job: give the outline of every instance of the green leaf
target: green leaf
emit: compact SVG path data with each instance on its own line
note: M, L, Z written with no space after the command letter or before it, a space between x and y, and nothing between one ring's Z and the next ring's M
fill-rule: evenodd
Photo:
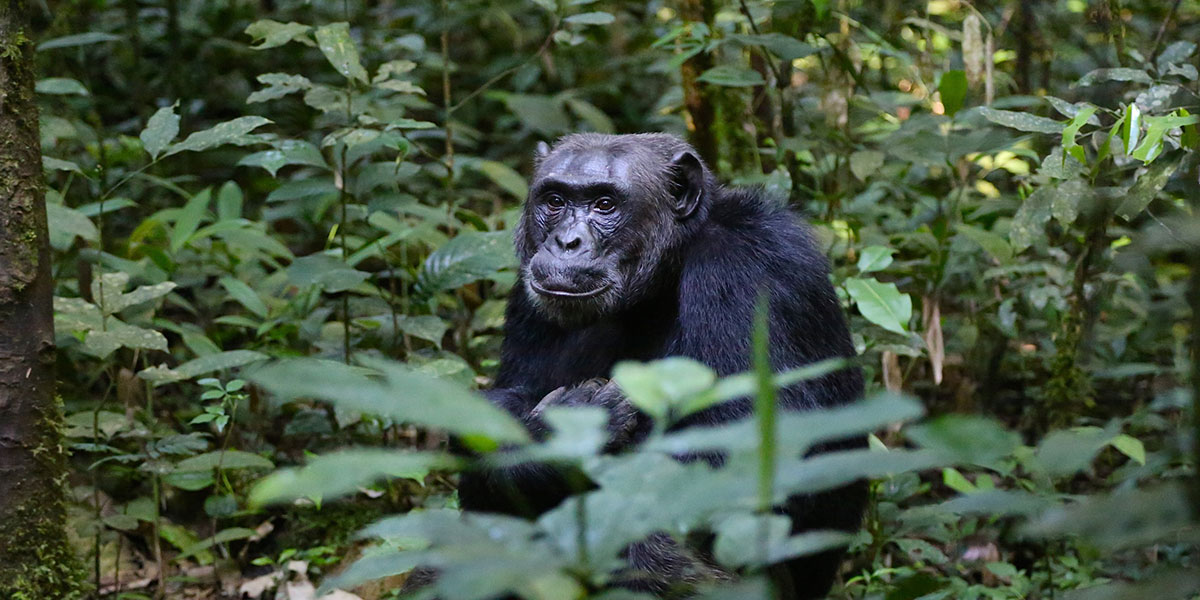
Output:
M613 23L615 18L611 13L597 11L593 12L583 13L570 16L563 19L565 23L576 25L605 25Z
M1061 146L1064 152L1075 158L1082 164L1087 164L1086 155L1083 148L1076 141L1076 137L1081 127L1089 122L1093 114L1097 111L1097 107L1088 105L1079 110L1063 130Z
M267 49L283 45L291 41L297 41L309 45L313 45L307 34L313 27L294 22L282 23L268 19L262 19L251 24L243 31L259 44L251 47L257 50Z
M1008 262L1012 257L1012 249L1007 240L1003 237L992 232L964 224L958 224L955 228L957 232L980 246L990 255L1002 263Z
M86 241L94 242L98 240L98 230L90 219L77 210L58 203L46 203L46 209L51 243L54 248L62 250L68 248L77 236Z
M1037 539L1080 538L1101 549L1112 550L1146 546L1160 541L1177 540L1188 537L1187 530L1195 528L1190 518L1192 507L1185 489L1181 485L1173 483L1148 489L1124 488L1108 494L1095 494L1083 497L1082 501L1050 510L1025 525L1021 531L1023 535ZM1191 591L1177 597L1190 596Z
M903 334L907 332L907 324L912 315L912 302L910 296L900 293L895 283L882 283L872 278L849 278L844 282L848 292L857 305L861 314L869 321L890 331Z
M699 81L726 87L748 87L764 85L765 81L760 73L752 69L733 65L721 65L708 69L698 77Z
M399 328L406 334L429 341L440 347L443 338L449 326L444 320L436 316L428 315L415 316L401 315L398 321Z
M764 34L735 34L729 35L722 40L742 45L763 47L787 62L812 55L818 51L815 47L800 40L781 33L766 33Z
M672 357L648 363L620 362L613 368L612 379L617 382L632 404L656 419L664 419L673 405L679 404L712 387L716 380L715 373L708 367L692 359L681 357Z
M167 351L168 347L167 340L160 332L129 325L113 317L106 317L106 329L89 331L84 340L84 350L99 358L104 358L119 348L141 349Z
M259 137L250 135L252 131L272 121L261 116L243 116L205 130L193 133L181 142L169 146L163 156L168 156L187 151L203 151L221 145L230 144L242 146L262 142Z
M1028 196L1018 209L1010 228L1009 235L1014 251L1020 252L1032 245L1034 241L1043 235L1044 229L1052 215L1051 211L1053 188L1041 187Z
M42 160L43 170L54 170L74 172L84 176L87 176L78 165L74 162L43 155Z
M230 276L227 276L220 279L219 283L231 296L235 300L248 310L260 318L266 318L269 312L267 307L257 293L249 286L245 283Z
M1062 226L1068 226L1075 222L1078 215L1080 205L1087 197L1092 192L1086 181L1076 178L1059 183L1055 189L1051 205L1051 214Z
M205 453L180 461L175 467L175 472L184 472L207 471L215 469L219 467L223 470L256 469L274 469L274 464L269 460L259 455L239 450L224 450Z
M1127 220L1132 220L1145 209L1164 187L1178 166L1178 162L1158 162L1151 165L1145 172L1141 174L1117 207L1115 213Z
M433 252L425 261L417 278L417 289L427 296L438 292L451 290L473 282L495 276L499 271L517 266L512 244L511 233L506 231L496 232L463 232Z
M60 48L80 46L106 42L117 41L123 39L119 36L102 32L86 32L88 33L76 34L50 39L39 44L37 48L37 52Z
M1149 74L1142 70L1129 68L1101 68L1091 71L1074 83L1071 87L1089 86L1098 83L1109 81L1113 81L1132 82L1150 85L1153 81Z
M384 373L384 380L369 377L361 370L341 363L311 359L296 359L273 364L255 371L250 378L282 398L309 397L334 403L341 408L379 415L393 420L443 428L452 433L468 436L484 436L498 442L523 442L528 440L527 430L510 415L481 397L452 383L421 374L402 365L375 360L366 362L369 366Z
M868 177L876 173L883 164L885 157L885 153L875 150L861 150L853 153L850 157L850 168L855 177L862 181L866 181Z
M1135 462L1141 465L1146 465L1146 452L1143 443L1136 438L1126 434L1122 434L1113 438L1110 443L1117 450L1128 457Z
M292 165L312 166L326 169L330 168L321 152L315 145L303 140L285 140L275 143L275 148L251 154L241 159L237 164L241 166L257 166L267 170L274 178L281 167Z
M927 423L911 426L905 429L905 436L920 447L935 451L944 456L948 462L989 466L1010 455L1016 448L1020 441L1016 434L1008 431L997 422L987 417L959 415L946 415Z
M966 74L961 70L950 70L943 74L938 86L939 95L946 114L953 117L964 106L968 85Z
M289 281L301 287L313 285L319 286L328 293L337 293L355 288L369 278L371 274L348 267L344 262L326 254L321 253L298 258L288 267L287 272Z
M152 159L156 159L174 138L179 134L180 116L175 112L176 104L160 108L149 119L146 127L139 136L143 144L143 148L149 153Z
M615 127L611 119L601 110L592 104L584 100L576 98L569 98L564 101L568 107L594 131L600 133L615 133Z
M37 93L53 95L71 95L88 96L89 92L79 81L69 78L48 78L39 80L35 84L35 90Z
M1052 432L1042 439L1037 448L1036 457L1040 465L1052 476L1064 476L1074 474L1088 467L1098 452L1111 441L1113 436L1100 428L1089 427L1069 430L1061 430Z
M1054 120L1022 112L999 110L988 107L980 107L979 111L986 119L995 124L1023 131L1030 132L1053 134L1061 134L1064 124Z
M255 103L278 99L294 93L312 88L312 82L304 76L281 73L266 73L258 76L257 80L267 86L262 89L251 93L245 102Z
M474 168L485 175L500 187L519 200L524 200L528 194L528 187L523 177L510 167L500 162L488 160L480 160L473 163Z
M857 267L859 271L863 273L880 271L885 269L893 263L893 255L896 251L893 249L882 246L869 246L863 249L857 262Z
M977 487L964 477L958 470L951 467L947 467L942 469L943 482L946 486L953 490L963 494L967 494L977 491Z
M357 80L365 84L369 82L368 74L361 63L358 50L351 38L348 23L339 22L322 26L317 29L315 35L318 46L329 62L339 73L348 79Z
M446 454L397 451L392 449L362 449L339 452L312 458L305 467L280 470L259 481L250 492L249 502L256 506L285 502L301 498L320 498L324 501L344 496L384 478L402 478L422 482L431 469L456 469L460 460Z
M516 94L503 94L501 97L507 107L518 119L525 126L535 131L544 137L551 138L566 132L571 129L571 122L563 107L563 103L558 99L544 96Z
M183 248L198 228L201 221L205 218L211 198L211 188L206 189L191 197L180 211L170 232L169 238L171 252L177 252Z
M175 556L173 560L181 560L188 557L196 555L215 545L237 540L250 538L256 534L255 530L247 528L237 527L232 527L221 530L213 536L185 547L179 555Z

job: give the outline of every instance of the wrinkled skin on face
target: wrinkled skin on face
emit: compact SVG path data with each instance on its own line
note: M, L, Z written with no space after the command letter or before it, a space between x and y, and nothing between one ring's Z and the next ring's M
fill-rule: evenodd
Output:
M608 136L576 136L550 150L540 146L539 161L517 233L517 249L522 265L522 280L528 297L542 313L560 324L584 324L618 311L641 300L662 277L662 270L672 268L672 254L694 227L708 173L685 145L670 136L629 136L633 138L655 138L655 145L639 140L614 144Z

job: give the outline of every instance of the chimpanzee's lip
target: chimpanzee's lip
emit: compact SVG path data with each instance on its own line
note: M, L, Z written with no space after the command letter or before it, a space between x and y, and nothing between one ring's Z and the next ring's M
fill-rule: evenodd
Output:
M580 292L548 288L543 287L536 282L531 280L529 285L539 294L559 298L582 299L596 296L607 290L611 286L611 282L594 289Z

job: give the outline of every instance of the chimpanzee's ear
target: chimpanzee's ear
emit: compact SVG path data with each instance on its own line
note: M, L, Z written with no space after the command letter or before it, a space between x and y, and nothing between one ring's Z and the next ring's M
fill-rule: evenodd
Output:
M685 219L695 212L704 198L705 188L704 168L699 158L692 151L681 151L674 156L671 163L671 190L674 203L673 208L678 219Z
M543 141L539 141L536 146L534 155L535 161L539 162L545 158L550 152L550 148L548 144Z

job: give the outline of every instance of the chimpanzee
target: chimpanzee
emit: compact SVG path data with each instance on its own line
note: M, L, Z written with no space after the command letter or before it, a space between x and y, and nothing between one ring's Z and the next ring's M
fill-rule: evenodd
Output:
M625 400L616 384L605 379L618 360L646 361L669 356L691 357L725 376L750 369L752 321L757 298L765 291L769 300L770 358L778 371L829 358L855 356L846 323L828 275L827 261L796 214L759 188L723 188L690 145L668 134L601 135L569 134L551 148L540 143L531 189L514 237L521 268L508 303L500 369L488 398L524 421L536 436L545 432L538 414L548 405L599 405L609 409L610 450L616 450L648 432L648 419ZM561 472L542 464L463 474L460 486L461 504L465 509L535 516L557 505L575 490ZM791 498L786 508L797 531L820 528L853 531L859 526L866 495L864 484L815 496ZM840 405L861 396L863 385L859 369L849 368L779 391L779 403L787 409L802 410ZM844 552L839 550L797 559L772 572L787 597L812 598L826 595ZM628 551L633 569L658 577L641 588L660 592L687 569L667 539L651 540ZM680 425L705 424L744 418L752 412L748 398L703 410Z

